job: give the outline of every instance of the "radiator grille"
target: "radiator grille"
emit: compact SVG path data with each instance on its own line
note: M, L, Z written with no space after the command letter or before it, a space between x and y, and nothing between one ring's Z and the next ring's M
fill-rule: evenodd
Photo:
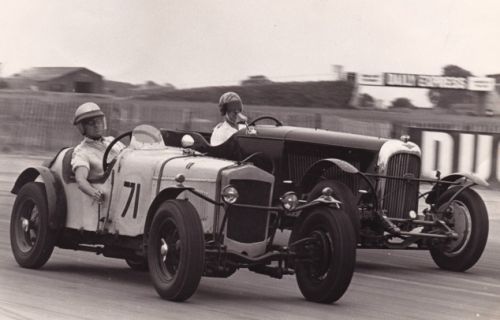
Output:
M391 179L386 179L384 192L383 209L387 210L387 216L394 218L408 218L408 212L411 210L417 210L418 206L418 197L419 185L417 181L407 181ZM419 178L420 174L420 158L415 155L401 153L393 156L389 159L387 170L387 175L399 177L410 176L410 177Z
M258 210L247 208L237 208L231 207L228 212L227 229L227 237L236 241L244 243L251 243L264 241L267 235L268 225L268 212L263 210ZM271 188L271 184L266 182L251 180L242 180L234 179L229 182L238 190L240 196L238 200L239 204L248 204L265 206L269 205Z

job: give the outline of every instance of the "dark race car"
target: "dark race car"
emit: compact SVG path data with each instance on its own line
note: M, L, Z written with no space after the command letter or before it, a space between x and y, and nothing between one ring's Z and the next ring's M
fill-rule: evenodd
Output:
M472 267L479 259L486 244L489 226L487 210L480 196L471 187L475 185L488 186L487 182L468 173L454 173L441 178L439 172L435 179L420 179L421 165L421 150L405 136L397 140L316 129L285 126L277 119L267 116L257 118L244 129L240 130L222 145L214 147L207 144L208 134L191 132L194 142L194 148L210 156L219 157L240 161L250 162L270 173L276 178L272 202L277 203L284 192L291 190L297 193L300 200L306 202L318 197L326 187L330 188L334 197L341 201L344 211L348 212L357 235L358 248L403 249L416 249L429 250L434 261L440 268L456 271L464 271ZM299 214L285 219L280 227L293 228L302 225L305 215ZM187 132L163 130L167 145L178 145L180 136ZM425 184L430 185L424 193L420 194L420 187ZM419 199L425 208L419 210ZM272 121L272 124L260 124L264 121Z

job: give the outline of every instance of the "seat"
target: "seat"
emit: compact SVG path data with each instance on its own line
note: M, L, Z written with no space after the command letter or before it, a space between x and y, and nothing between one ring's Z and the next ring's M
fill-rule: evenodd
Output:
M74 173L72 170L71 161L74 148L69 148L71 149L67 150L63 158L62 163L62 173L63 179L66 184L76 182Z

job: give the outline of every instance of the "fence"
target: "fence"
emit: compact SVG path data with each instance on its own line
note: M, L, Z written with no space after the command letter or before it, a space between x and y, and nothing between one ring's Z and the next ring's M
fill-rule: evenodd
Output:
M81 140L81 136L71 122L73 117L74 111L80 103L90 100L97 102L101 107L107 118L109 134L115 135L130 130L139 124L147 123L159 128L184 129L209 132L220 120L218 109L214 103L166 101L119 100L105 97L95 97L59 95L55 94L28 96L10 94L0 96L0 142L1 150L5 152L10 150L31 152L44 151L55 151L62 147L76 144ZM245 113L252 119L264 115L274 116L286 124L290 125L325 129L386 137L390 137L392 126L388 123L368 122L348 119L329 114L325 110L315 111L308 109L281 107L259 106L245 106Z

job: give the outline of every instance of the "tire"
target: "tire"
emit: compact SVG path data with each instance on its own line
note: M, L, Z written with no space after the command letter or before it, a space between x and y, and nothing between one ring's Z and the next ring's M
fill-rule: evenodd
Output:
M10 225L10 236L11 248L15 259L20 266L24 268L37 269L43 266L49 259L53 251L56 241L57 233L49 228L49 217L45 186L43 183L35 182L29 182L20 189L15 200L12 211Z
M325 206L312 208L301 226L292 232L298 233L294 237L299 240L310 237L316 240L299 244L294 247L299 257L294 263L297 283L303 295L307 300L320 303L331 303L340 299L347 289L351 281L355 266L356 254L356 247L355 234L350 220L345 212L340 209L335 209ZM312 259L303 259L303 257L312 254Z
M489 228L488 214L484 203L480 196L472 189L466 189L454 199L450 205L453 209L452 218L443 218L446 222L455 224L450 227L459 234L459 238L437 246L431 247L430 253L435 263L442 269L453 271L464 271L472 267L479 259L486 245ZM447 202L461 187L454 187L447 190L438 201L438 207ZM443 210L447 208L439 208Z
M133 270L138 271L147 271L148 269L148 263L147 259L142 257L137 257L139 258L129 259L125 259L125 261L129 267Z
M359 240L359 236L360 230L361 225L360 216L357 205L357 201L350 188L343 183L339 181L331 180L322 180L312 189L308 196L307 200L311 201L317 198L322 195L322 190L326 187L330 187L333 191L333 196L338 200L342 202L342 208L348 215L354 228L356 235L356 239Z
M204 268L204 236L201 222L195 208L186 200L166 200L157 210L153 219L149 234L147 254L150 275L155 288L159 295L164 299L175 301L184 301L193 295L199 284Z

